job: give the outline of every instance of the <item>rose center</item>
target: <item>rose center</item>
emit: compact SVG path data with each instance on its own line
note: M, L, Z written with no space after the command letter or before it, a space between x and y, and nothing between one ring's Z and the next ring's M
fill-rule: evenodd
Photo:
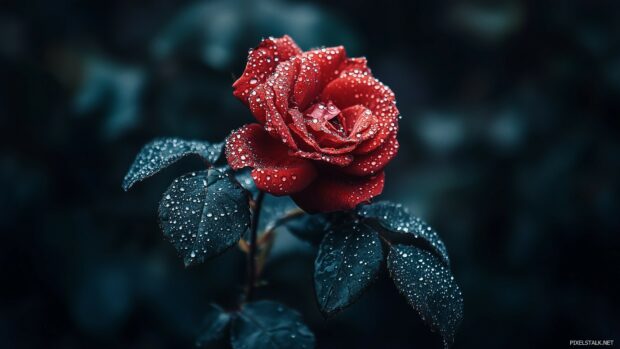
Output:
M313 105L305 114L314 119L318 119L320 121L329 121L335 118L341 111L329 100L327 104L323 103L318 103Z
M330 125L328 128L340 135L346 137L345 131L340 119L341 114L340 110L333 102L329 101L326 103L317 103L313 105L307 110L306 109L305 115L309 118L311 122L317 125Z

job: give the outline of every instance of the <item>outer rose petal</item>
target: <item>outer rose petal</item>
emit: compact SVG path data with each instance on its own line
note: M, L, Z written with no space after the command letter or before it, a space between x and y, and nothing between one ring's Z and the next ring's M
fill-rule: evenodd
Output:
M247 98L250 92L259 84L265 82L278 64L287 60L294 56L301 54L301 50L289 36L286 35L280 38L271 38L265 39L254 49L248 54L248 59L245 70L241 77L233 84L233 95L238 98L243 102L247 104Z
M305 110L321 91L334 77L334 73L347 56L344 49L341 45L337 47L326 48L309 51L298 57L300 64L299 74L295 83L293 97L297 105L300 110Z
M264 125L266 131L276 138L281 138L283 142L296 151L297 146L285 121L288 111L288 94L290 90L298 67L289 61L280 63L273 74L268 78L266 82L259 85L250 93L247 100L251 111L258 121Z
M277 67L274 74L265 83L272 87L275 94L275 104L283 118L288 112L289 106L289 97L293 88L294 82L299 70L299 65L297 60L292 60L280 63Z
M297 150L298 148L289 128L286 123L282 115L278 112L276 107L275 107L273 98L268 98L265 103L266 107L266 120L264 128L267 132L275 138L278 138L291 149ZM267 93L267 97L271 96ZM273 92L270 94L273 95Z
M332 174L320 176L304 190L296 194L292 195L293 200L304 210L308 212L331 212L352 209L361 203L368 202L374 197L378 195L382 192L384 184L384 171L376 175L367 177L355 177L338 175Z
M261 84L251 91L249 95L246 100L250 110L256 119L258 121L262 124L264 124L266 120L266 103L272 92L265 84Z
M365 57L357 57L353 58L348 58L340 65L338 73L340 74L344 72L350 72L348 71L355 72L356 70L360 73L371 73L371 69L367 67L367 61Z
M377 149L370 153L362 155L356 155L352 163L348 166L342 169L343 172L357 176L366 176L374 174L381 170L396 156L399 145L396 137L396 133L393 133L384 144Z
M226 141L226 155L229 165L234 169L249 167L253 168L251 175L260 190L276 195L287 195L301 191L309 185L316 177L316 171L312 162L304 159L289 156L287 147L271 137L260 124L248 124L237 130L233 131Z

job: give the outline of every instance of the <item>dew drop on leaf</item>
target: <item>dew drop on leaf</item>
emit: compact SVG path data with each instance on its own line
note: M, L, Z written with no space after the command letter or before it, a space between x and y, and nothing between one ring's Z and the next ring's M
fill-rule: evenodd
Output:
M380 226L397 236L416 239L421 243L428 247L441 258L446 265L449 265L449 259L446 247L436 232L427 224L419 218L412 215L407 208L400 204L385 201L381 201L367 205L359 206L357 214L371 221L377 222Z
M184 157L192 154L200 156L204 160L211 164L215 163L219 158L222 152L223 142L213 144L208 142L194 141L188 141L176 138L162 138L150 142L141 149L125 177L122 186L125 191L132 187L135 183L143 180L151 176Z
M183 258L186 266L198 263L215 256L236 243L249 226L250 222L250 212L247 192L234 179L231 174L214 169L186 174L174 180L164 194L159 206L159 212L160 224L165 237L173 244L177 251Z
M315 263L314 281L316 294L320 309L325 315L331 315L350 305L361 296L363 292L377 277L383 258L383 253L379 235L370 227L356 220L337 225L331 228L324 237L319 247L319 251Z
M312 349L315 345L315 339L314 335L302 321L301 315L296 311L276 302L270 301L259 301L245 304L237 314L232 324L231 338L231 342L233 349Z
M453 277L451 272L443 262L435 255L428 251L411 246L397 244L391 246L388 258L388 268L395 284L399 291L404 295L408 302L432 328L440 333L446 347L452 344L455 332L463 317L463 300L461 292Z

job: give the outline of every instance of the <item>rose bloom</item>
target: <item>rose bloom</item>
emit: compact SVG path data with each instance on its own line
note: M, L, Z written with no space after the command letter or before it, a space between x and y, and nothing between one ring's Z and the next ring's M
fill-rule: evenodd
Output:
M384 167L396 155L398 147L397 134L399 113L395 105L395 97L391 90L373 77L365 58L347 58L344 47L323 48L303 52L290 37L269 38L262 41L257 48L250 51L244 73L233 85L233 94L248 106L258 123L248 124L233 132L226 140L226 157L232 169L252 168L251 175L258 189L274 195L290 195L301 208L309 212L326 212L349 210L381 193L384 185Z

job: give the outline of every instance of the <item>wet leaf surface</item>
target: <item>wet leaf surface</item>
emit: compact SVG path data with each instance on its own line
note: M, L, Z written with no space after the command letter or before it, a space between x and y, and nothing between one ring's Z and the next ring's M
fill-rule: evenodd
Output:
M254 195L258 194L258 190L252 178L250 172L252 171L249 169L242 169L234 172L234 175L238 182L247 190ZM227 164L226 166L230 169L230 168Z
M314 284L317 298L321 312L327 316L334 314L353 303L377 277L383 258L383 253L380 239L378 233L368 226L357 220L337 225L329 230L321 242L315 264Z
M198 155L204 160L211 164L215 163L219 158L222 152L223 143L214 143L195 141L188 141L176 138L164 138L152 141L144 146L138 154L123 181L122 187L126 191L132 187L135 183L143 180L153 175L184 157L190 155Z
M326 230L329 224L329 216L324 214L305 214L286 223L287 230L300 239L308 242L314 245L319 245L323 238Z
M265 194L259 220L259 231L263 231L273 224L275 222L289 213L298 209L297 205L293 201L289 196L274 196L269 194Z
M247 193L234 179L231 174L211 169L207 171L189 173L177 178L165 192L159 206L160 224L165 236L174 246L183 259L186 266L199 263L217 255L236 243L249 226L250 222L250 213Z
M449 258L446 247L436 232L427 224L419 218L412 215L407 208L400 204L385 201L381 201L368 205L360 206L357 211L360 216L365 218L370 221L378 223L383 228L389 231L395 239L402 238L412 238L417 240L437 254L448 266L449 264Z
M463 300L461 292L453 277L451 272L434 254L416 247L396 244L391 246L388 258L388 268L398 290L404 295L408 302L430 326L434 330L440 333L446 347L452 344L455 332L463 317Z
M301 315L296 311L289 308L279 303L271 301L259 301L244 305L233 321L232 326L231 340L233 349L312 349L315 345L315 339L314 335L302 321Z
M210 304L199 331L199 333L196 339L196 346L200 348L215 348L229 338L228 335L231 319L231 315L215 304Z

